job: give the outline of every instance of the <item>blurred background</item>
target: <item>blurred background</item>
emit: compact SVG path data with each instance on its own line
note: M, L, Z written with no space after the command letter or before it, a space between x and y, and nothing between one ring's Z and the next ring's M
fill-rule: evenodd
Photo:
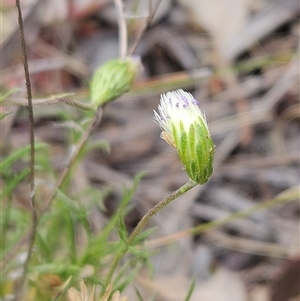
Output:
M170 0L136 1L124 1L124 17L127 23L128 37L128 52L140 57L143 66L131 91L107 106L100 126L91 136L89 141L107 143L111 151L91 150L78 165L71 182L71 192L77 194L91 187L102 190L109 187L109 192L103 198L103 204L94 204L88 218L95 232L99 231L117 208L124 188L132 186L134 175L146 171L131 202L132 209L125 218L129 232L150 208L188 180L174 149L160 139L160 130L153 120L153 111L157 106L161 93L181 88L192 93L205 112L216 149L214 172L207 184L195 188L166 207L149 224L158 228L147 239L146 248L152 251L151 261L154 267L153 278L146 269L140 269L133 282L146 300L180 301L184 299L193 278L196 284L191 301L299 301L300 290L299 225L299 202L292 202L258 211L246 218L237 219L223 226L198 234L188 235L189 228L217 220L275 198L280 194L299 184L299 33L299 2L295 0ZM22 5L32 87L34 99L58 94L73 93L74 100L89 102L88 83L94 71L106 61L119 56L118 20L113 0L22 0ZM50 166L55 172L49 177L39 173L39 180L53 185L56 173L64 167L71 148L70 128L74 130L77 120L85 116L82 111L63 105L34 107L36 141L48 143ZM15 4L14 0L1 0L1 89L3 93L13 91L10 98L26 98L24 75ZM28 124L25 107L3 106L1 112L11 112L1 123L1 151L4 156L28 143ZM20 183L13 193L12 206L26 212L30 210L26 196L28 192L28 183ZM139 300L130 286L125 292L133 300ZM88 202L89 194L82 193L81 202ZM19 162L15 167L17 173L25 163ZM59 276L57 280L59 284L66 280Z

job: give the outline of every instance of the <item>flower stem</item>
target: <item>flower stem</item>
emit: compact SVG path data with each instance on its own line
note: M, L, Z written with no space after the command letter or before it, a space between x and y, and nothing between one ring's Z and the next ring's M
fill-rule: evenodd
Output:
M188 182L172 193L169 196L162 200L145 214L129 237L127 241L127 246L129 247L131 245L147 224L151 218L167 205L180 196L194 187L198 184L191 180L188 181ZM116 255L112 264L105 282L105 287L110 283L114 272L116 269L121 259L125 254L129 248L121 248Z
M128 245L131 245L135 239L138 235L143 229L146 225L150 219L152 217L155 215L163 208L171 202L186 192L194 187L198 184L191 180L189 180L189 181L160 202L156 205L145 215L143 217L138 224L128 239Z

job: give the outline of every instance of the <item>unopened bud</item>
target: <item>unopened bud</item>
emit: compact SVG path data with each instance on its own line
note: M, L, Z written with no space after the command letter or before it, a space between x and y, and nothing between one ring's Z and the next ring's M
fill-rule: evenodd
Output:
M92 80L91 85L90 91L91 95L91 105L96 108L105 104L121 96L129 90L138 72L140 62L138 58L128 57L124 59L114 59L107 62L98 69L95 73Z

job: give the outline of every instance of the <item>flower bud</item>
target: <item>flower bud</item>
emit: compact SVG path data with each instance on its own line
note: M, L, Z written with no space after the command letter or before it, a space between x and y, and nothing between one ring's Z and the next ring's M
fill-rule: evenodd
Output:
M91 101L91 105L96 108L105 104L121 96L129 90L138 72L139 65L140 61L136 58L128 57L124 59L114 59L107 62L98 69L95 73L92 80L90 90Z
M154 110L155 120L162 129L161 137L169 144L176 148L180 159L183 164L190 179L199 184L205 183L211 175L213 171L213 164L215 148L209 132L208 127L204 113L200 109L197 102L190 93L184 91L180 89L178 90L161 95L160 103L158 107L158 113Z

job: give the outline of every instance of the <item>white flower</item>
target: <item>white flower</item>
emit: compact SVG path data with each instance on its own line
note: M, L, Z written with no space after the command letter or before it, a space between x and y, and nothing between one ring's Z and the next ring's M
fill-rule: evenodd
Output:
M188 132L192 124L199 121L207 127L206 119L204 113L200 110L198 102L190 93L186 92L179 88L178 90L161 95L160 103L158 107L159 115L154 109L155 119L156 121L163 131L162 136L163 139L170 139L168 143L176 147L174 143L174 127L178 127L182 124L184 131ZM166 133L168 138L165 137Z
M193 181L201 184L207 181L212 172L212 167L214 156L214 146L210 136L206 119L204 114L199 107L198 102L191 94L180 89L178 90L161 95L160 103L158 107L158 113L154 110L155 119L156 123L161 127L162 131L161 137L168 143L176 148L181 161L184 165L187 173Z

